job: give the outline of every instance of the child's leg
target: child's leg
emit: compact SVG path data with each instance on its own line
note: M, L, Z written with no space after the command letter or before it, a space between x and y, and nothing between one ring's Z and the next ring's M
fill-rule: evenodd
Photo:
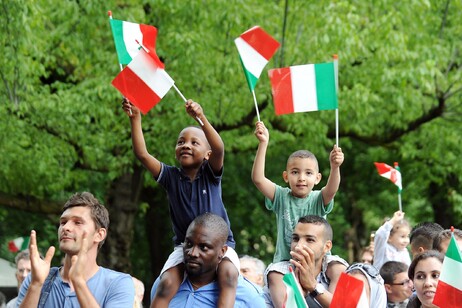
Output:
M238 281L239 272L235 265L225 256L219 264L217 271L218 277L218 282L220 290L218 300L217 307L224 308L230 308L234 307L236 292Z
M153 308L167 308L172 298L174 297L178 290L180 285L183 280L184 266L183 262L167 270L161 275L158 287L155 294L150 307Z
M284 298L285 298L286 290L283 280L283 274L275 271L270 271L267 276L268 280L268 285L272 301L275 308L279 308L283 306Z

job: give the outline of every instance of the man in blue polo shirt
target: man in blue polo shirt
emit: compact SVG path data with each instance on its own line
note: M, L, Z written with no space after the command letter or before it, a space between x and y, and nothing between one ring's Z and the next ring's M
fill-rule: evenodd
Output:
M226 222L219 216L208 212L197 217L188 227L183 247L183 251L186 275L178 291L171 301L169 307L173 308L184 307L216 307L218 301L219 289L216 270L227 249L226 243L228 235L228 227ZM254 285L240 275L238 281L235 303L234 307L266 307L262 296ZM151 300L156 291L160 279L157 279L151 291Z

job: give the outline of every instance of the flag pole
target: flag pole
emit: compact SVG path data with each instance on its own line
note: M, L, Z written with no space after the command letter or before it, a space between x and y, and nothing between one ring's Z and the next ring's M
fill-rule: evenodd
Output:
M398 193L398 199L399 207L399 211L403 212L402 211L402 206L401 197L401 193Z
M255 93L254 89L253 88L252 93L253 97L256 111L257 117L257 119L260 123L260 117L259 113L258 106Z
M338 98L338 91L339 87L338 82L338 55L336 54L333 55L334 71L335 78L336 94ZM336 144L338 148L339 146L339 120L338 105L338 101L337 103L337 107L335 110L335 132Z
M173 87L180 96L185 103L187 102L187 100L186 98L176 86L173 82ZM149 53L149 50L141 43L137 40L135 40L146 53ZM197 121L199 122L201 126L205 126L204 125L202 121L199 117L196 116Z
M112 15L112 11L110 10L109 9L108 14L110 20L113 19ZM123 70L123 66L119 61L119 66L121 72ZM130 117L132 115L132 111L130 107L129 112ZM111 32L112 30L112 25L111 27ZM123 98L124 99L125 99L124 95Z
M402 184L402 177L400 169L398 162L394 162L394 166L393 166L396 171L400 174L401 182L401 188L399 185L398 188L398 197L399 211L403 212L402 211L402 203L401 198Z

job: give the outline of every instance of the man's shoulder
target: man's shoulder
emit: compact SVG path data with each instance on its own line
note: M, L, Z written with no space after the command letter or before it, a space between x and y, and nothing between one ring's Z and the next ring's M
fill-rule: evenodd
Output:
M263 292L261 288L255 285L246 279L242 276L239 276L238 281L238 285L236 293L236 303L235 307L248 307L249 303L253 307L266 307L263 295Z
M99 275L106 278L110 280L117 279L131 279L131 277L129 274L113 270L108 268L102 267L100 265Z

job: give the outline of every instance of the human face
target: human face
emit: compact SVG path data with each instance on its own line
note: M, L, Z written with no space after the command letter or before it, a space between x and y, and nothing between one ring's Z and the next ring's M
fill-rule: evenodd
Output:
M412 295L413 282L409 279L408 274L407 272L402 272L394 275L393 283L390 285L389 292L393 297L393 302L401 302L408 298Z
M405 226L401 226L400 228L393 232L390 236L388 240L388 243L395 247L398 250L402 250L406 249L409 243L409 240L410 228L409 228Z
M195 168L199 167L202 163L204 159L208 159L211 153L210 148L204 133L201 129L194 127L187 127L181 131L178 137L176 146L175 150L176 158L180 164L184 168Z
M307 196L313 189L314 185L318 184L321 178L321 174L318 171L318 166L315 160L308 158L302 158L296 157L290 159L287 164L286 171L283 172L283 177L286 183L288 183L292 191L292 195L298 198L303 198Z
M367 251L365 251L362 256L361 261L362 263L371 264L372 264L373 260L373 256L371 252Z
M226 248L220 243L220 239L210 230L202 226L194 225L189 227L185 239L183 246L183 252L186 272L187 272L190 278L196 279L198 278L207 283L213 281L217 267L225 252Z
M255 269L255 262L245 259L241 259L240 262L240 271L242 275L252 282L258 285L263 286L263 275L257 273Z
M27 276L31 271L31 264L30 259L20 259L17 265L16 276L18 283L18 287L20 287L22 283Z
M450 238L449 238L441 241L440 246L439 244L440 251L442 254L446 254L450 241ZM456 237L456 241L458 245L459 249L462 249L462 239L457 239ZM461 251L462 253L462 250Z
M296 247L300 247L307 246L314 252L315 262L317 264L322 261L322 259L327 251L331 248L332 244L330 240L325 241L324 236L324 226L311 223L298 223L295 227L292 235L291 246L291 250L294 251Z
M58 229L58 234L60 250L67 254L73 255L78 253L81 248L82 238L84 233L87 233L88 245L89 250L92 246L96 246L104 239L106 232L104 228L97 230L94 222L91 217L91 211L89 207L77 206L66 209L61 216L60 221L60 225Z
M437 258L431 257L426 259L419 261L415 268L415 273L413 281L417 296L421 302L423 307L437 307L432 304L440 274L442 264Z

